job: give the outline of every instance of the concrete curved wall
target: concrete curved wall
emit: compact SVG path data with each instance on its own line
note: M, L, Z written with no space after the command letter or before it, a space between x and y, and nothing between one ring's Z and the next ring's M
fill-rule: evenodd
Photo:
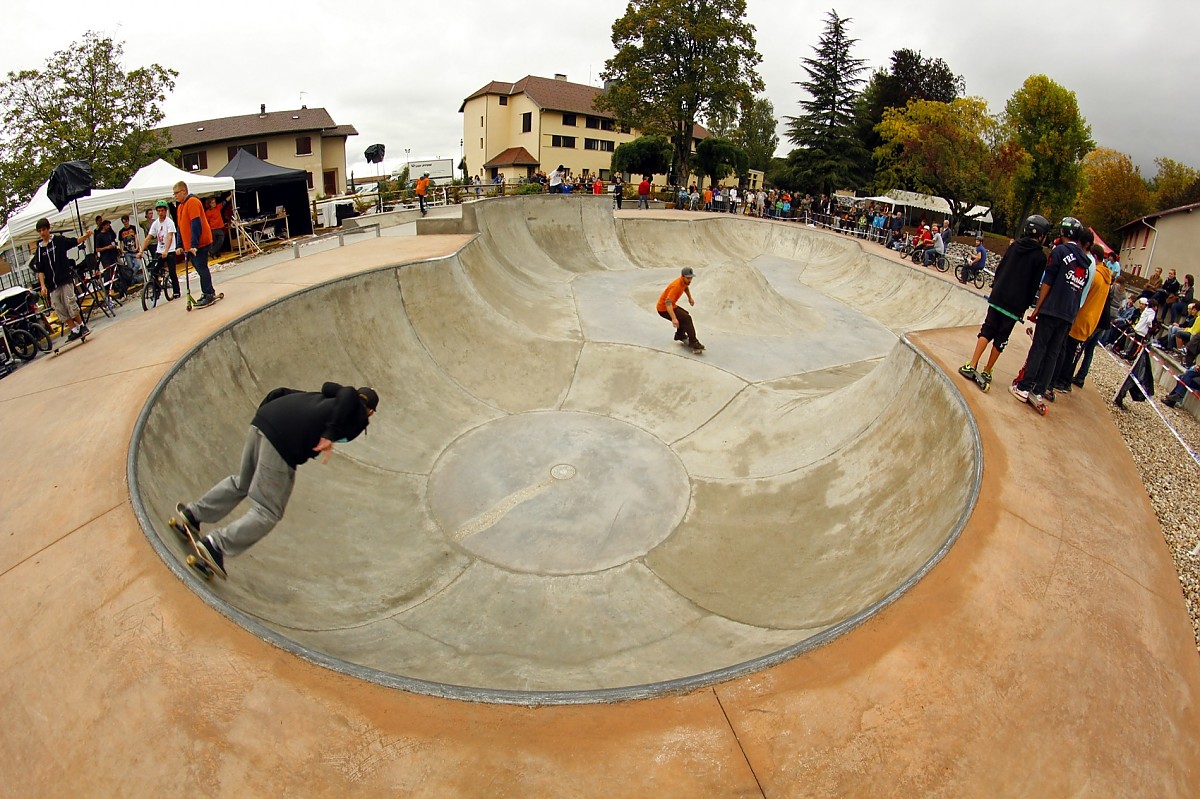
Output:
M140 421L131 483L139 513L158 551L207 601L269 639L334 668L414 690L504 701L576 701L651 694L730 676L802 651L861 622L931 567L955 538L974 502L980 475L978 435L961 398L942 373L896 335L914 329L967 323L979 317L978 297L868 255L854 241L797 226L720 218L686 221L614 220L601 199L534 197L475 204L463 213L480 235L454 257L382 270L322 285L266 306L214 335L181 361L157 388ZM383 401L367 435L340 449L331 463L300 468L292 503L276 532L229 565L231 580L204 584L178 563L182 550L164 522L178 500L192 498L234 468L254 406L275 385L314 389L326 380L377 386ZM580 450L579 478L552 486L538 470L553 465L554 434L569 419L584 430L614 421L648 443L647 480L676 467L686 476L682 492L645 507L677 504L660 518L645 508L632 520L618 510L594 522L649 543L618 563L599 551L604 534L573 517L555 520L556 501L599 506L619 484L633 507L646 498L620 480L634 464ZM429 501L434 481L461 488L465 500L528 532L510 546L551 546L583 564L569 572L503 564L507 550L465 545ZM683 263L697 267L695 316L709 351L698 357L678 350L652 302ZM474 474L446 472L450 448L514 418L527 426L509 459L547 448L549 460L528 465L483 457ZM499 524L469 535L499 535Z

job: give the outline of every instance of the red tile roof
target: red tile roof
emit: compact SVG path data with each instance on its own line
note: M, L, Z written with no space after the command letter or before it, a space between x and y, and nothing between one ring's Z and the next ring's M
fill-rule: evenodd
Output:
M504 151L483 165L483 168L487 168L511 166L536 166L540 163L523 147L512 147Z
M168 134L173 148L185 148L201 144L237 139L314 131L324 137L358 135L353 125L337 125L324 108L302 108L295 110L288 110L221 118L164 127L159 130Z

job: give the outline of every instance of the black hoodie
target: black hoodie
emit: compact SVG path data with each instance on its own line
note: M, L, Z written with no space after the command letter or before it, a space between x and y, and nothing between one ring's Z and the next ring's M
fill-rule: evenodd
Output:
M989 303L1019 320L1023 319L1024 313L1035 303L1047 262L1046 254L1041 244L1033 238L1020 238L1008 248L997 267L994 283L989 299Z
M352 440L365 430L368 424L368 413L355 388L327 381L320 392L304 392L288 388L278 388L268 393L260 405L251 424L262 432L286 462L294 468L315 456L314 449L322 438L337 442Z

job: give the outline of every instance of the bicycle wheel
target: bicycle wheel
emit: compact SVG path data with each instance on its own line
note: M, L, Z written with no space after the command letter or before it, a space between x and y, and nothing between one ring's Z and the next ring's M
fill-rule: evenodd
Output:
M954 272L956 278L960 283L967 284L969 282L969 273L967 272L967 268L965 264L956 265Z
M987 276L982 268L975 272L973 280L975 287L982 290L986 286Z
M141 295L141 303L144 311L147 311L156 306L161 294L161 288L157 279L153 277L145 283Z
M8 331L8 337L13 351L22 361L30 361L37 355L38 349L32 335L25 330L13 329Z
M934 261L937 270L944 273L949 270L949 263L947 257L944 255L936 255Z
M48 328L40 323L35 322L30 325L29 330L34 339L37 348L43 352L49 352L52 348L52 341L50 332Z

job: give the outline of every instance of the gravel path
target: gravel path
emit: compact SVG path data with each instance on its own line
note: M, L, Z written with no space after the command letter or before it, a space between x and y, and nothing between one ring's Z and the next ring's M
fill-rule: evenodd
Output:
M1160 412L1194 452L1200 452L1200 422L1187 411L1167 407L1160 403L1166 392L1157 389L1153 404L1125 399L1123 411L1110 402L1128 372L1128 364L1097 348L1085 390L1096 390L1107 400L1106 405L1132 454L1159 520L1163 535L1172 555L1186 602L1198 651L1200 651L1200 556L1192 553L1198 546L1197 501L1200 484L1200 467L1159 416Z

